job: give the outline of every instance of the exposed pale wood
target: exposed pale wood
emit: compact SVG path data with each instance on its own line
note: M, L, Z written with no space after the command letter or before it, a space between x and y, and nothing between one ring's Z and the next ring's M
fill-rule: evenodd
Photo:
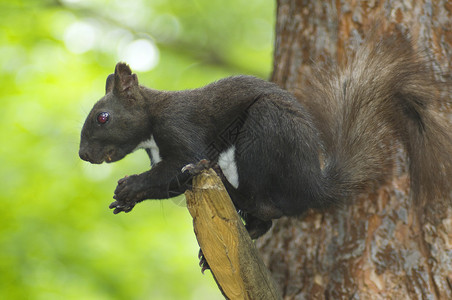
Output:
M186 192L187 206L193 218L194 231L204 255L218 284L227 298L232 299L281 299L270 273L259 256L257 251L234 207L221 181L212 169L201 173L193 179L193 190Z

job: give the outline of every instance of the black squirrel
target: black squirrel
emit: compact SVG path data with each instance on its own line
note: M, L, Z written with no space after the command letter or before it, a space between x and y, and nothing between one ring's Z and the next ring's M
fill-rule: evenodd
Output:
M441 102L450 100L450 95L441 96L439 86L423 58L414 50L410 41L400 35L388 35L375 39L366 41L342 68L336 67L318 73L302 93L304 101L298 101L292 94L272 83L249 76L238 76L226 78L197 89L170 92L154 90L139 85L137 77L125 63L117 63L114 74L108 75L105 96L96 103L87 118L82 129L79 156L90 163L115 162L139 148L147 149L152 167L149 171L119 180L111 207L115 213L130 211L137 203L146 199L166 199L180 194L190 187L191 173L181 171L187 165L205 159L219 166L223 181L237 209L243 213L250 236L255 240L271 227L272 219L299 215L310 208L320 208L347 200L369 187L387 180L391 173L396 141L402 143L408 156L412 195L418 204L450 197L452 168L452 139L435 110Z

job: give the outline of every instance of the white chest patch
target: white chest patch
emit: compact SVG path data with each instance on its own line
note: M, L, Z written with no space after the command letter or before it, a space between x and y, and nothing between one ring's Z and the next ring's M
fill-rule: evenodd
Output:
M226 178L233 187L238 188L239 184L239 180L238 176L237 167L235 159L235 146L232 146L226 150L219 155L218 164Z
M146 140L140 143L134 150L135 151L139 149L149 149L151 153L151 164L154 165L161 161L162 159L160 155L159 149L154 139L153 135L152 134L149 140Z

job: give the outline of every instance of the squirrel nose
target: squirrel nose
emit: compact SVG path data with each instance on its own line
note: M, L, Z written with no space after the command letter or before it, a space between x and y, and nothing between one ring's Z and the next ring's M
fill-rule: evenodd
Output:
M79 156L82 160L86 161L90 161L90 157L89 157L88 153L80 151L79 152Z

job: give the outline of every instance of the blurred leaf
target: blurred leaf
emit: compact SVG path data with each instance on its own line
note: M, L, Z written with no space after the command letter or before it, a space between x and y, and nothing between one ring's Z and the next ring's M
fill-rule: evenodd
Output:
M43 1L1 1L0 6L0 104L1 141L0 146L1 211L0 242L0 299L222 299L210 274L201 275L197 259L198 248L193 232L191 218L185 207L176 205L171 201L144 201L129 214L113 215L108 208L117 180L127 174L140 173L148 168L149 160L144 152L136 153L113 165L89 165L78 158L79 133L85 117L95 101L103 95L106 76L112 72L117 61L129 55L144 55L142 61L152 58L155 63L146 65L147 71L137 72L141 83L157 89L181 89L198 87L225 76L241 73L267 78L271 70L274 2L267 0L235 0L227 1L211 0L133 1L99 0L53 0Z

